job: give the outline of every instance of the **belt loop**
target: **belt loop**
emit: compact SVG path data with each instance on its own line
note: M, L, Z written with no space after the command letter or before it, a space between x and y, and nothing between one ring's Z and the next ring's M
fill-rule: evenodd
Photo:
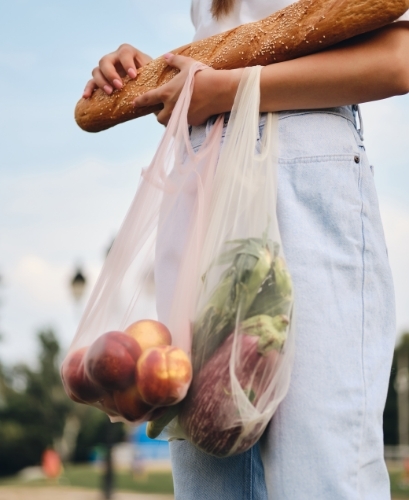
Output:
M356 104L353 105L353 110L356 115L356 113L358 114L359 122L359 128L357 128L358 133L361 140L364 141L364 128L362 116L360 106Z

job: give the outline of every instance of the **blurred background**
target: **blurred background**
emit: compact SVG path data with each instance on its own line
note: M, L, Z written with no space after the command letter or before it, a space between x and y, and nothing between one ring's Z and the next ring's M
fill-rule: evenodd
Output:
M191 40L193 32L189 14L191 0L175 0L171 2L125 0L117 4L103 0L61 2L18 0L0 0L0 350L0 499L11 499L7 492L12 488L27 486L60 488L60 495L70 487L103 490L107 499L114 485L117 490L171 495L172 484L166 443L153 444L144 438L144 428L132 429L119 424L111 425L103 413L70 402L63 392L59 377L59 365L70 344L83 308L95 282L107 252L133 198L142 168L149 164L163 131L153 116L145 117L98 134L88 134L78 129L73 118L74 106L100 57L127 42L156 57ZM386 452L396 497L409 498L409 375L409 290L409 146L409 95L362 106L366 148L374 168L391 265L395 281L397 308L397 346L384 421Z

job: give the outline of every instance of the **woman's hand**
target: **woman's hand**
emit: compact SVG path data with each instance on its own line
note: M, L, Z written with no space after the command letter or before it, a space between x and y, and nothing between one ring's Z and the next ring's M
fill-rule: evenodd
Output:
M123 86L121 78L128 76L131 78L135 78L137 74L137 69L145 65L153 59L150 56L145 54L129 44L122 44L117 50L101 58L98 66L92 72L93 78L88 81L83 93L83 98L90 98L95 88L102 88L108 95L112 93L114 88L119 89Z
M210 116L226 112L231 110L238 85L241 77L242 69L230 70L216 70L209 68L197 72L195 76L194 89L188 114L188 123L192 125L199 125L205 122ZM157 119L163 126L167 124L189 73L189 68L197 61L188 57L166 53L164 57L169 66L177 68L181 71L168 83L158 88L139 96L134 102L135 106L140 107L163 104L163 108L157 115Z

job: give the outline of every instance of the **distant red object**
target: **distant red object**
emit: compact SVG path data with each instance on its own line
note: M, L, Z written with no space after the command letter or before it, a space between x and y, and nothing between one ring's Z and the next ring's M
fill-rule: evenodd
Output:
M49 449L43 452L41 465L44 473L48 478L55 478L59 477L62 471L62 466L60 458L58 454L52 449Z

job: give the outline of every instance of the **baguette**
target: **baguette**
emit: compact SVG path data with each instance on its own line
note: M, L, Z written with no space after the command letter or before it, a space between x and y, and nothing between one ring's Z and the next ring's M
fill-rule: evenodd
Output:
M292 59L313 53L356 36L382 27L394 21L409 9L409 0L300 0L262 20L246 24L222 33L178 48L173 53L191 57L215 69L230 69L258 65L267 65ZM124 78L122 89L113 91L109 97L102 89L97 89L89 99L82 98L77 104L75 111L75 119L82 129L89 132L98 132L118 124L157 111L161 106L136 108L133 104L134 99L138 96L170 81L178 70L167 65L162 56L139 68L136 79Z

